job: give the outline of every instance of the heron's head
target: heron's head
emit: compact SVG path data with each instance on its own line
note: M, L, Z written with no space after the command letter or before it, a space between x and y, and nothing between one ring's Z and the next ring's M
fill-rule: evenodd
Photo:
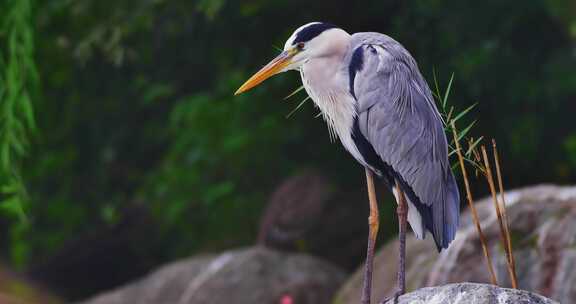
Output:
M346 49L348 40L350 36L343 30L329 23L316 22L312 22L297 28L286 42L283 51L276 57L244 83L234 94L237 95L246 91L258 85L268 78L276 74L290 70L298 70L308 61L315 58L324 57L343 53Z

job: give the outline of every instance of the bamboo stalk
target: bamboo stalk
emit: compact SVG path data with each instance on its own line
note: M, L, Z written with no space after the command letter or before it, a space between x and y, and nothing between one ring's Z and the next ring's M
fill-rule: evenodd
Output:
M502 215L497 198L497 196L494 182L490 164L487 154L485 146L481 146L482 155L485 167L485 176L487 180L489 186L493 201L495 210L497 217L500 230L500 236L503 247L506 253L507 267L511 281L513 281L514 273L509 258L507 246L508 240L505 231Z
M458 135L456 131L455 123L452 120L452 130L455 143L460 166L462 172L466 190L466 195L469 207L471 211L472 215L480 240L484 255L486 260L487 266L492 284L498 286L498 284L495 273L493 267L492 260L490 254L488 250L486 239L482 231L482 230L475 206L474 205L470 187L462 154L460 144L458 140Z
M512 269L511 278L512 287L516 289L518 288L516 271L515 266L515 260L511 240L508 219L506 209L505 195L504 190L500 166L499 155L498 156L496 141L492 138L493 155L496 167L496 171L500 194L501 196L501 207L502 214L504 221L504 225L507 241L507 250L506 250L508 261Z

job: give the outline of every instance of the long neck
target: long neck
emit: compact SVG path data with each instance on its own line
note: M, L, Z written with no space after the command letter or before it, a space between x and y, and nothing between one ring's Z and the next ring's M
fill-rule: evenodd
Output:
M338 124L346 121L342 115L349 114L353 114L353 106L346 96L348 93L345 77L341 76L339 64L335 64L333 59L329 58L321 58L313 59L304 64L301 70L301 75L303 84L308 94L323 113L325 119L331 128L337 131L343 127Z
M352 145L351 133L356 114L355 101L349 92L348 76L347 71L343 66L343 60L344 54L338 54L334 56L315 58L310 60L303 65L301 69L301 75L304 86L309 95L316 105L321 111L329 127L333 139L337 134L346 149L354 155L357 154L356 147Z
M360 163L365 164L356 146L352 137L352 129L356 115L355 100L349 91L348 79L347 75L339 64L334 64L332 60L321 58L319 59L311 60L302 66L301 75L304 86L308 94L322 113L325 120L329 127L331 138L335 139L336 135L339 137L343 145Z

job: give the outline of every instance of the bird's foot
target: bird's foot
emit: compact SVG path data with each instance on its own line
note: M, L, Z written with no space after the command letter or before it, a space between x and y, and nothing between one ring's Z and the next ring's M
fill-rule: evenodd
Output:
M397 289L392 296L386 297L378 303L381 304L386 304L391 300L393 299L393 304L398 304L399 295L400 296L404 293L399 289Z

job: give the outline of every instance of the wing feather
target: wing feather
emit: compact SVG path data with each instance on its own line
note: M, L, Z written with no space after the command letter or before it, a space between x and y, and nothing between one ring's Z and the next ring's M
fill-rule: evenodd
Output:
M448 161L447 141L441 117L434 103L432 95L413 58L398 42L387 36L376 33L360 33L353 36L351 53L359 53L363 55L361 69L356 69L352 85L357 104L357 116L360 132L372 146L384 164L392 169L391 174L401 183L403 190L421 214L424 224L432 233L439 248L446 248L455 235L459 219L459 192ZM360 48L364 51L356 52Z

